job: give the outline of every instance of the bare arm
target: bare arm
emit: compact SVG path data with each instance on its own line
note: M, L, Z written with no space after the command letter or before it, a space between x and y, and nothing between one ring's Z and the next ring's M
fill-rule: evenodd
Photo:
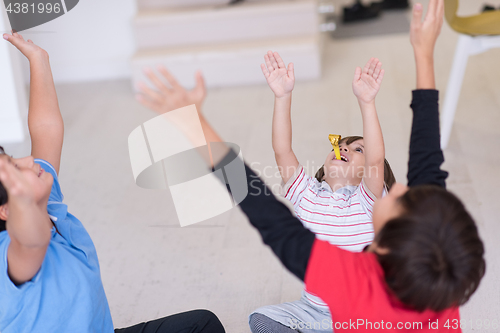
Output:
M32 146L32 157L47 160L55 169L57 173L59 172L60 162L64 133L64 126L62 117L60 112L48 56L47 52L34 44L31 40L25 41L20 34L16 33L12 35L4 34L4 37L22 53L27 57L30 63L30 99L28 117L28 125L30 133Z
M444 1L439 0L430 1L427 14L422 23L423 7L421 4L415 4L413 11L413 16L411 26L410 40L413 47L416 62L417 78L417 89L435 89L434 58L434 50L435 44L440 33L443 22L444 5Z
M378 198L382 197L384 186L384 168L385 150L382 132L379 122L375 105L375 98L380 88L385 71L381 69L382 65L378 59L372 58L366 65L363 70L359 66L356 70L353 82L353 90L358 100L362 115L363 123L363 128L365 164L364 181L369 190Z
M273 53L270 51L265 56L266 65L261 64L261 68L268 83L275 96L274 110L272 128L272 145L275 153L275 157L283 182L286 183L293 175L299 163L292 149L292 137L291 108L292 92L294 84L294 70L293 63L290 63L287 68L277 52Z
M7 255L8 267L8 273L11 279L14 283L19 285L32 279L39 270L42 264L51 236L51 228L52 224L47 213L46 208L48 197L42 199L37 201L33 188L21 172L15 168L6 156L0 157L0 180L6 189L9 197L8 208L9 213L7 221L7 231L11 240L9 246ZM51 183L44 184L51 187Z
M207 122L201 111L204 100L206 96L206 89L203 77L200 72L196 72L196 84L195 88L189 91L182 87L171 73L165 67L159 67L158 71L169 83L171 87L167 87L162 81L152 70L148 69L145 72L151 83L155 86L157 90L153 90L143 83L139 84L140 94L137 95L137 100L142 104L160 114L166 113L180 108L194 104L196 107L207 144L208 143L210 160L206 161L213 167L227 154L228 149L218 149L216 153L210 150L210 142L222 142L221 138ZM197 133L185 133L189 140L192 135Z

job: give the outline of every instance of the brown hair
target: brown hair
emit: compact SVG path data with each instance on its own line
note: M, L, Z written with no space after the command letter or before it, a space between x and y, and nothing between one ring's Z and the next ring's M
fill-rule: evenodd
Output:
M0 183L0 206L6 204L8 199L6 190L5 189L1 182ZM0 219L0 232L6 230L6 221ZM4 155L6 153L5 152L2 146L0 146L0 155Z
M384 182L386 187L386 191L389 191L392 186L396 182L395 177L389 164L387 160L385 158L384 161ZM338 143L344 143L347 145L349 145L354 142L363 139L363 137L359 136L349 136L344 138ZM324 165L316 172L315 177L319 182L323 182L324 172Z
M382 229L375 240L378 246L388 250L388 254L376 255L385 273L385 281L401 302L419 311L428 309L439 311L466 303L477 288L485 272L484 248L474 221L460 200L454 195L443 188L433 185L423 185L412 188L398 199L404 211L402 215L388 222Z

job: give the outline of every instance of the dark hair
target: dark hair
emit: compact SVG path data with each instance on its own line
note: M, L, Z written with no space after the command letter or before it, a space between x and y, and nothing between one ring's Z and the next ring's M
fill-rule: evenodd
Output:
M388 192L390 189L396 181L395 177L391 168L387 160L385 158L384 161L384 182ZM354 142L363 139L363 137L359 136L350 136L342 139L339 143L344 143L347 145L349 145ZM315 177L319 182L323 182L324 172L324 164L317 172L315 176Z
M7 203L8 200L7 193L1 182L0 183L0 206L1 206ZM0 219L0 232L6 230L6 221ZM2 146L0 146L0 155L4 155L6 153L5 152Z
M399 299L405 304L419 311L429 310L440 311L450 307L464 305L475 291L485 273L484 246L479 236L475 222L457 197L443 188L432 185L424 185L412 188L398 199L404 211L402 215L389 221L381 230L376 239L377 245L388 250L388 254L376 255L385 273L386 283Z

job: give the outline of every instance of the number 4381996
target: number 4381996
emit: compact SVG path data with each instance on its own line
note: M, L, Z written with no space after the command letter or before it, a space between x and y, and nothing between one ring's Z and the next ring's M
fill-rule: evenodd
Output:
M25 14L30 13L36 14L35 13L41 14L46 13L48 14L53 13L60 13L61 9L61 5L58 3L53 4L51 3L38 3L36 6L34 3L30 4L26 3L9 3L6 9L7 13L11 14L12 13L17 14L21 13Z
M467 328L474 329L478 329L489 330L487 329L497 330L499 327L499 323L497 319L491 320L485 319L469 320L463 319L459 321L456 319L451 320L447 320L443 326L444 327L450 330L450 329L455 330L459 328L463 329Z

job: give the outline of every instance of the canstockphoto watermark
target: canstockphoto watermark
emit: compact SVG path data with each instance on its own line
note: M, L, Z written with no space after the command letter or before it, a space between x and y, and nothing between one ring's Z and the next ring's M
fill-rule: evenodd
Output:
M376 321L365 319L351 319L347 321L334 321L325 319L320 322L303 322L293 319L289 321L290 328L298 330L341 330L339 329L348 330L389 330L419 330L423 329L424 325L432 329L431 325L435 325L434 322L429 321L429 323L417 322L396 322L380 320Z
M55 19L65 14L74 8L78 4L79 0L16 0L4 0L5 9L7 13L9 20L12 29L19 32L28 29L38 26Z
M211 143L209 148L205 139L198 114L195 105L184 107L156 117L133 130L128 139L129 152L134 178L138 186L148 189L169 189L172 197L179 221L181 226L191 225L219 215L231 209L241 202L248 195L248 188L245 168L241 151L237 145L230 143ZM217 165L217 169L211 169L206 165L210 158L225 157ZM227 155L227 147L232 148Z
M341 330L361 330L365 331L382 330L387 330L402 331L407 330L412 331L425 329L429 330L444 331L462 329L480 330L487 331L497 331L500 327L500 323L498 319L484 319L461 319L433 320L429 319L422 322L396 322L380 320L356 319L352 319L344 321L334 321L325 319L320 322L302 322L292 318L289 322L290 328L298 330Z

